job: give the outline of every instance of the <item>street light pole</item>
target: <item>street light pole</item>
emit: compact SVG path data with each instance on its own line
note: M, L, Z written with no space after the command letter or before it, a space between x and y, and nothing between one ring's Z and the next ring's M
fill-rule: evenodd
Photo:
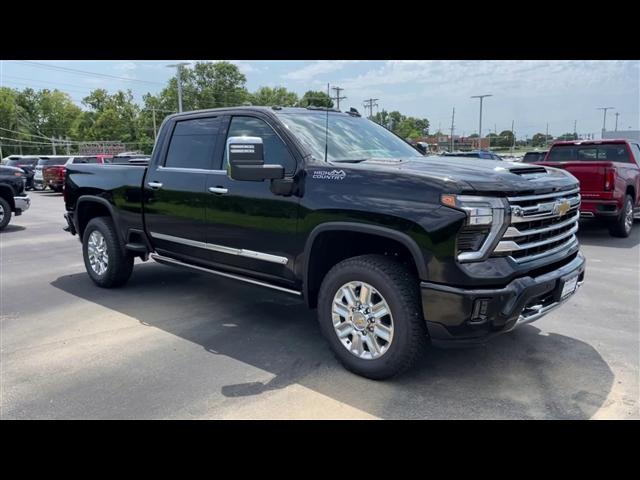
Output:
M486 97L494 96L491 94L486 94L484 95L473 96L469 98L479 98L480 100L479 121L479 130L478 134L479 138L479 149L481 150L482 128L482 117L483 99Z
M177 77L178 99L178 112L183 112L182 103L182 96L181 73L181 67L189 65L189 62L182 62L182 63L167 65L168 68L177 68Z

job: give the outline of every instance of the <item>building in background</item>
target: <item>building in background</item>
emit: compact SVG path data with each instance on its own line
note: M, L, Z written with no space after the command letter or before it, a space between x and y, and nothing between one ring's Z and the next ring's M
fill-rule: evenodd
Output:
M490 145L490 138L464 137L457 135L453 135L453 151L488 150ZM429 151L451 151L451 136L447 135L432 135L416 139L416 142L421 142L427 144L429 147Z
M602 130L602 139L624 139L640 141L640 130L628 130L606 131Z

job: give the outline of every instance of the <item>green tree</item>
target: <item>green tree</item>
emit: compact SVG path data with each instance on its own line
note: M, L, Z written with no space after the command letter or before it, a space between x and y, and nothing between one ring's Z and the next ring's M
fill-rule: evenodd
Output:
M548 142L552 141L553 137L550 135L546 135L542 133L536 133L532 138L531 142L532 146L536 147L537 146L546 146Z
M296 105L299 101L298 95L294 92L289 91L283 87L261 87L255 92L249 95L249 101L252 105L261 106L274 106L291 107Z
M514 137L514 135L512 131L508 130L505 130L500 133L499 139L497 141L497 146L504 147L511 147L513 143Z
M3 131L2 136L8 138L2 142L6 145L19 145L23 147L5 147L2 153L39 153L44 149L49 150L47 138L56 137L64 138L70 136L74 122L81 114L81 109L75 105L67 94L58 90L50 90L46 89L38 91L28 88L21 91L2 87L0 91L0 127L13 131Z
M566 133L562 135L556 138L558 139L556 140L563 141L578 140L578 137L576 133Z
M109 94L103 89L93 90L82 102L88 109L75 124L74 133L76 138L84 140L97 140L120 141L134 148L140 148L153 143L153 133L145 131L141 117L141 108L134 102L131 91L119 91L113 94Z
M303 96L300 100L298 105L301 107L315 106L319 107L332 108L334 104L332 99L324 92L318 91L314 91L308 90Z
M182 67L181 72L182 97L183 111L242 105L249 100L249 94L245 87L246 78L234 64L222 61L223 62L198 62L192 67ZM158 106L164 110L177 110L178 105L177 92L177 76L173 76L169 81L167 86L157 95L159 99Z

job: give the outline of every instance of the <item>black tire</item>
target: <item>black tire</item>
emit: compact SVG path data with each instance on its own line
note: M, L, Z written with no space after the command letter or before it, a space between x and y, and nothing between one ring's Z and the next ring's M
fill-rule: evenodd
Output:
M325 276L320 289L318 303L318 318L322 332L340 362L349 370L357 374L371 379L380 380L399 375L411 367L428 346L428 335L422 311L418 278L404 265L388 257L380 255L364 255L345 260L334 266ZM341 287L351 281L366 282L377 290L387 302L393 316L393 338L384 354L377 359L362 359L351 353L339 340L333 325L332 314L333 299Z
M134 259L132 255L123 252L111 217L97 217L90 220L84 231L83 238L83 256L85 265L87 272L96 285L105 288L112 288L121 286L126 283L132 274ZM99 274L92 268L89 258L88 249L89 239L93 231L98 231L104 239L108 256L107 268L103 273Z
M0 230L3 230L9 223L11 219L12 213L11 208L8 202L4 198L0 197L0 213L2 213L2 220L0 220Z
M610 235L616 237L625 238L630 235L633 225L633 200L631 195L626 195L622 210L619 217L609 226ZM630 211L631 218L631 224L626 223Z
M63 187L61 186L55 186L57 187L52 187L53 190L57 193L61 193L63 191Z

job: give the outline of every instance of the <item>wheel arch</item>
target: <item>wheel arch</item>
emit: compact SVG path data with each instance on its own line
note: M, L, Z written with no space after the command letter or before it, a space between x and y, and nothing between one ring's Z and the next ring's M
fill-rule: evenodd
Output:
M423 280L428 279L428 271L423 252L414 240L407 234L388 227L351 222L328 222L316 226L309 235L305 244L303 256L304 261L302 269L303 281L303 292L305 300L309 306L313 308L317 305L318 290L322 280L330 268L338 262L359 254L372 253L370 246L353 255L339 255L332 257L338 261L322 262L317 249L321 247L319 240L328 234L338 234L342 232L347 232L365 236L369 239L383 239L383 246L398 245L402 247L407 254L407 257L419 278Z
M76 223L75 227L81 241L83 237L86 226L92 218L107 216L112 219L116 233L118 237L120 246L124 252L126 242L121 229L119 221L119 214L113 205L106 199L92 195L82 195L77 199L74 218Z

